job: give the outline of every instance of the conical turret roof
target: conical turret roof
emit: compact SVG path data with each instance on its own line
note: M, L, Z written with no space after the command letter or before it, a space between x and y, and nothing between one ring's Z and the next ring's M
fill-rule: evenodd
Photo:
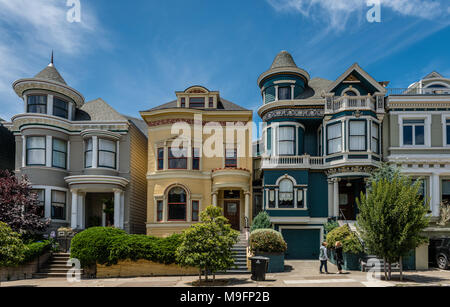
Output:
M56 68L55 68L53 63L50 63L50 64L35 76L36 77L33 78L53 81L67 85L67 84Z
M274 60L272 65L270 69L273 69L285 67L289 67L298 68L292 56L289 52L285 51L281 51L276 57Z

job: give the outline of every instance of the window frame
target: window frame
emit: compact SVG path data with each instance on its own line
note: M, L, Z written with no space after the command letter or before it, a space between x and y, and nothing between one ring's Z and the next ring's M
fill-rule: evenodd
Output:
M225 156L224 167L227 168L237 168L238 166L237 149L238 148L231 149L225 148ZM234 156L230 158L229 156L228 158L228 150L233 150L234 154ZM228 163L231 161L235 161L235 163Z
M33 189L32 187L31 191L32 193L37 195L39 197L39 191L40 192L42 192L43 198L43 200L39 200L39 198L38 198L37 197L38 202L38 206L43 208L39 209L42 210L42 214L39 215L43 218L45 218L45 212L46 194L46 190L42 188L37 188Z
M278 207L276 208L283 209L295 209L297 208L297 204L295 202L295 195L296 191L295 184L292 180L288 178L283 178L279 183L278 188L279 186L278 193ZM292 194L292 206L283 206L281 205L282 201L281 198L281 194ZM292 192L282 192L281 189L281 183L285 181L289 181L292 187Z
M39 136L35 135L37 136L27 136L25 141L26 143L25 147L26 149L26 166L46 166L47 164L47 138L44 136ZM31 164L27 161L29 161L29 151L31 151L32 150L37 150L44 151L44 163L42 164ZM30 138L43 138L44 140L44 147L42 148L29 148L28 142Z
M331 123L326 126L326 137L327 141L326 146L327 144L327 151L326 149L327 155L342 153L344 149L344 147L342 143L343 137L342 129L343 125L343 122L339 121L337 122ZM340 151L330 152L330 141L336 140L339 139L340 139L341 146L341 150ZM334 126L338 126L340 127L339 132L340 130L340 136L338 137L333 138L329 138L329 129Z
M68 161L68 142L65 140L58 138L53 137L52 140L52 167L62 169L67 169ZM64 154L65 159L64 160L64 167L58 166L55 165L54 159L55 155L54 154L55 152ZM55 141L61 141L65 143L65 152L59 151L60 150L55 150Z
M187 191L183 188L179 186L174 186L176 187L172 187L168 192L167 197L167 210L168 210L167 214L167 218L169 222L186 222L187 220L187 214L188 196ZM184 219L171 219L170 214L170 207L174 205L184 205L185 212L185 216ZM185 197L185 202L170 202L170 195L171 191L178 188L181 189L184 191Z
M94 141L92 137L84 140L84 168L87 169L93 168L93 163L92 158L94 154L94 148L93 143ZM90 151L91 155L90 164L92 165L88 166L87 164L88 158L87 160L87 155ZM92 149L88 150L88 142L91 141L92 147Z
M200 155L200 148L192 148L192 170L200 170L201 168L200 164L201 160ZM195 168L195 164L197 161L197 165Z
M160 147L158 148L157 149L157 170L164 170L165 162L164 164L165 156L165 149L164 147ZM162 152L162 157L160 157L160 155ZM162 167L161 165L160 163L162 163Z
M188 154L187 149L184 148L180 150L185 150L185 156L183 157L176 157L173 155L172 148L168 148L168 169L173 170L187 170L188 168ZM175 168L171 167L171 161L172 161L174 160L178 161L179 160L184 160L185 162L185 167L179 167Z
M366 151L368 150L367 137L368 132L367 125L367 121L363 119L359 120L355 119L352 119L347 122L349 122L348 127L348 147L350 152L361 152ZM355 122L363 122L364 124L364 135L352 135L352 123L354 123ZM364 149L352 149L351 146L351 141L352 137L364 137Z
M114 141L106 138L98 138L97 141L97 154L98 168L117 169L117 142ZM100 163L101 159L100 158L101 153L113 153L114 155L114 160L113 158L114 166L114 167L102 165ZM101 141L102 140L114 143L115 151L103 150L100 149L100 145Z
M278 90L277 88L278 94L278 100L281 101L292 100L292 87L290 86L278 86ZM281 95L281 90L285 90L283 89L287 89L288 96L289 98L282 99L280 93Z
M427 126L426 119L424 118L403 118L401 127L402 133L402 146L407 147L416 147L418 146L423 147L427 146L426 133L427 135ZM416 141L416 129L418 126L423 127L424 140L423 144L417 144ZM412 132L412 144L406 144L405 141L405 128L407 127L411 127L412 129L411 134ZM423 121L423 123L405 123L405 121Z
M206 106L206 98L204 97L189 97L189 108L198 109L204 109ZM198 100L200 101L192 101L194 100ZM199 100L203 100L203 102L199 102L201 101Z
M200 220L200 201L198 200L192 200L191 203L191 218L192 222L199 222ZM197 208L195 211L194 208L194 203L197 203ZM196 219L194 219L194 213L198 214Z
M164 220L164 201L162 200L156 200L156 221L159 222L163 222ZM161 214L161 218L159 217Z
M53 101L53 108L52 112L53 116L60 117L60 118L69 119L69 114L70 102L66 100L59 97L54 96ZM56 100L57 100L66 104L66 109L56 106ZM56 115L55 113L55 109L64 111L65 112L65 116Z
M54 220L58 220L63 221L67 220L67 193L66 191L56 190L51 190L51 219ZM63 216L61 220L59 217L54 217L54 212L53 208L58 206L54 206L54 204L64 204L63 210ZM56 202L54 200L54 192L57 192L64 193L64 198L65 202L64 203Z
M26 100L27 106L27 113L40 114L47 114L48 112L48 95L40 94L42 95L36 94L38 95L27 95L27 102ZM29 101L31 97L45 97L45 105L44 103L34 104L30 104ZM45 112L31 112L30 110L30 106L45 106Z
M371 136L370 134L371 144L370 142L371 150L372 152L379 155L380 153L380 133L381 135L380 129L381 125L378 123L374 121L372 121L371 124ZM377 133L378 134L378 138L374 137L372 132L375 125ZM373 144L371 143L375 140L377 145L376 150L375 152L372 147Z
M277 155L280 156L295 156L296 154L297 148L297 128L296 126L286 125L280 125L277 129L278 133L277 134ZM293 129L293 140L282 140L280 137L280 129L282 129L283 128L288 128ZM293 147L293 154L282 154L280 153L281 143L292 143Z

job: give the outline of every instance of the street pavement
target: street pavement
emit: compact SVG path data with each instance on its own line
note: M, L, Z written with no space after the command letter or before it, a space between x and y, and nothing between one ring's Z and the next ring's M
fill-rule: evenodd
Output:
M366 273L358 272L348 272L345 274L337 274L337 268L333 265L329 263L329 270L331 274L319 274L319 261L286 261L286 272L282 273L267 274L265 282L255 282L251 280L250 274L236 275L220 275L215 278L223 285L225 283L227 287L382 287L405 286L450 286L450 271L434 270L419 272L405 272L405 282L398 282L398 273L393 273L394 280L387 282L380 280L372 280L368 278ZM81 280L81 282L69 282L65 279L35 279L0 283L0 287L192 287L192 283L197 280L198 276L185 276L183 277L160 277L138 278L121 278Z

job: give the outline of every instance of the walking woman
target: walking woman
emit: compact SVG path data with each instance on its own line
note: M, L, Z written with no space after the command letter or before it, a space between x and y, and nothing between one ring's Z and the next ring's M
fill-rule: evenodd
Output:
M325 268L325 273L328 274L327 261L328 263L327 246L327 242L323 242L322 247L321 245L320 250L319 259L321 263L320 266L320 274L323 274L323 268Z
M339 274L342 274L342 266L344 263L343 256L343 252L342 243L339 241L337 241L335 245L335 247L336 263L338 268Z

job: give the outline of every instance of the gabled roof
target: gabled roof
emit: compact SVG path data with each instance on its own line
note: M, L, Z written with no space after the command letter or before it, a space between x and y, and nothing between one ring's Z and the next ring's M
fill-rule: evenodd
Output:
M67 84L58 71L54 66L52 62L49 65L40 72L33 78L37 79L48 80L57 82L62 84L67 85Z
M342 82L354 71L358 72L361 76L362 76L373 86L380 92L385 94L387 90L378 82L369 75L365 70L360 67L358 63L355 63L347 69L340 77L330 85L326 91L328 93L333 92L334 89Z
M128 121L128 119L124 116L119 113L106 102L100 98L86 103L79 109L89 115L91 121Z
M221 98L219 99L217 109L203 109L201 110L208 111L218 111L216 110L225 111L251 111L238 105L225 99ZM182 109L177 107L177 100L175 100L142 112L150 112L159 110L172 109L176 108L177 109Z
M437 78L444 78L441 74L435 71L434 71L430 73L421 80L423 80Z

